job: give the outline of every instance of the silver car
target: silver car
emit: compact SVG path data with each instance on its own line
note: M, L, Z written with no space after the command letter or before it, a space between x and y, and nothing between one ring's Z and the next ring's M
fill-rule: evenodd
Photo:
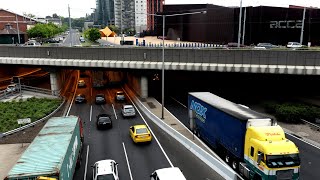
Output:
M124 101L125 100L125 96L123 91L120 91L116 92L116 100L120 101Z
M124 117L134 117L136 114L134 107L131 105L123 105L121 109L122 115Z

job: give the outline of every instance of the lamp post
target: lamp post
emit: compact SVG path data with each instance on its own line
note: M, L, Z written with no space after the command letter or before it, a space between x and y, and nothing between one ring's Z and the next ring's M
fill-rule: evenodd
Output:
M162 51L162 74L161 85L162 83L161 92L162 96L161 97L162 102L161 113L161 119L164 119L164 86L164 71L165 67L164 60L164 54L165 50L164 46L165 26L165 21L166 17L181 16L187 15L200 14L205 14L208 12L206 11L199 11L197 12L192 12L176 14L162 15L157 14L141 13L138 14L146 14L151 16L155 16L162 17Z

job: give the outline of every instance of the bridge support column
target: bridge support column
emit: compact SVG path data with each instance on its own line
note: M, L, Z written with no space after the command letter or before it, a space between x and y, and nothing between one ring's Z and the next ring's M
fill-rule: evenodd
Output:
M50 83L51 87L52 95L57 96L59 95L59 92L61 88L60 89L60 84L58 78L58 73L56 72L50 72Z
M143 98L147 98L148 96L148 78L146 76L142 76L141 78L140 85L141 91L141 95L139 95Z

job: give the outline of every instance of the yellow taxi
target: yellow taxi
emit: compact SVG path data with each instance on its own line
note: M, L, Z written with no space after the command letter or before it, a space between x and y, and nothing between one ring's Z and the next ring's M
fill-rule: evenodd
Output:
M151 142L152 138L151 134L149 130L146 125L134 125L136 126L131 126L129 129L129 133L132 139L135 143L146 142Z

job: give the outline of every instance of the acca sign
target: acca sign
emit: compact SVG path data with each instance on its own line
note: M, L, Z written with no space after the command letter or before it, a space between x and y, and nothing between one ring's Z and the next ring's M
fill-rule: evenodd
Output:
M302 28L302 21L300 20L287 20L282 21L270 21L270 28L273 29L295 29Z

